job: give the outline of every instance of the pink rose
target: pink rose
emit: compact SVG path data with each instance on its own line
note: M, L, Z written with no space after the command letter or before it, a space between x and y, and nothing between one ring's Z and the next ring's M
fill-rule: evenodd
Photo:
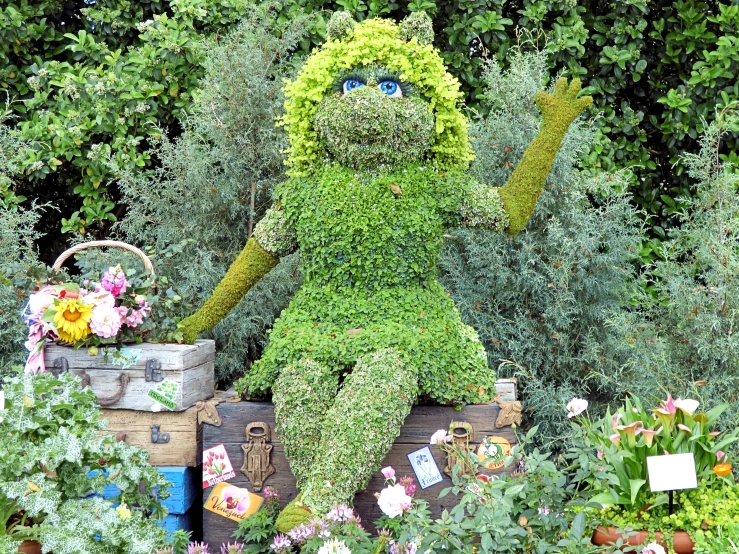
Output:
M445 430L440 429L433 433L430 439L430 444L435 445L435 444L446 443L451 442L452 438Z
M395 470L391 467L390 466L383 468L381 471L383 475L386 479L393 479L395 476Z
M120 316L115 308L106 306L98 306L92 309L92 316L90 322L90 328L94 334L100 337L107 338L115 337L122 326L122 321Z
M412 497L408 496L404 487L399 484L385 487L381 492L378 499L378 504L381 510L390 518L394 518L400 515L411 507Z

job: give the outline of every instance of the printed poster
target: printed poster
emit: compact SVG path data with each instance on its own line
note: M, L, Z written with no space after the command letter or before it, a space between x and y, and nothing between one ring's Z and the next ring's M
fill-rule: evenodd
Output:
M416 478L422 489L425 489L442 481L443 478L434 459L428 446L419 450L406 454L414 471Z
M247 489L234 486L224 482L216 484L205 504L205 509L232 520L239 522L257 512L263 501L263 498L255 494L249 492Z
M225 448L224 444L220 444L203 451L203 488L207 488L219 483L235 477L235 472Z

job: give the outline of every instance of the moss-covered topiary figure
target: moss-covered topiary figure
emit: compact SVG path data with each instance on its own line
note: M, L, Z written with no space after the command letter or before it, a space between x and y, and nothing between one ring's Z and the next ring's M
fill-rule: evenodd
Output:
M430 20L417 13L400 25L377 18L355 24L345 12L333 16L328 42L308 59L295 81L287 85L285 124L290 136L290 179L276 188L275 203L211 297L197 313L183 321L188 342L218 322L282 256L300 247L304 285L274 325L265 354L235 386L245 398L261 398L272 392L278 428L302 495L285 509L277 524L282 532L338 503L348 503L376 470L387 453L413 403L420 397L446 404L490 402L495 393L495 375L488 369L485 351L473 329L463 324L453 303L436 280L436 265L445 227L463 225L517 233L531 216L561 141L571 123L591 102L590 97L577 98L580 81L558 80L553 96L540 91L535 99L543 112L543 127L504 187L482 186L463 173L472 157L458 83L446 70L438 52L430 45Z

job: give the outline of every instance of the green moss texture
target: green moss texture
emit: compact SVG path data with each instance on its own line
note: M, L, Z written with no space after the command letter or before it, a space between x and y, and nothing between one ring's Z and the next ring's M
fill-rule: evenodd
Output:
M472 182L463 172L437 170L418 163L379 174L360 173L338 165L329 165L311 177L296 177L278 186L275 194L289 224L296 230L304 278L303 286L272 328L269 346L247 376L236 382L236 389L248 398L267 397L281 369L309 358L338 372L354 366L360 358L384 348L394 347L405 362L418 367L421 395L444 404L479 403L489 401L495 393L495 374L488 368L486 355L473 329L463 324L453 303L436 279L436 268L445 227L460 223L460 206L469 196Z
M570 125L592 102L592 98L588 96L577 98L582 83L577 78L568 85L566 78L562 78L557 81L553 96L541 91L536 95L536 102L542 111L543 125L539 134L527 149L522 160L511 175L507 184L499 189L499 194L510 220L508 232L514 235L523 229L531 216L545 184L546 178L553 164L560 145Z
M279 258L263 249L255 239L251 237L211 296L196 313L186 318L181 322L185 342L191 344L196 340L197 335L213 327L239 303L245 293L277 264Z

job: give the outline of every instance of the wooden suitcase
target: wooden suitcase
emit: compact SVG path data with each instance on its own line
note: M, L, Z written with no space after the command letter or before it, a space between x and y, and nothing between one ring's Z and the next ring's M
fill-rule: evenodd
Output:
M458 411L451 407L433 406L415 406L406 420L397 439L381 467L392 466L398 478L407 475L416 478L417 486L416 497L429 501L433 516L438 517L443 509L451 508L457 501L453 494L438 499L439 492L451 484L451 478L443 471L447 465L446 455L437 446L429 445L430 436L438 429L448 429L453 421L458 429L465 423L471 426L470 446L477 449L485 437L499 449L500 455L493 467L481 471L490 475L514 469L503 467L505 456L516 443L516 437L509 424L501 428L495 426L501 411L499 404L467 406ZM205 449L223 443L237 475L227 482L261 495L261 491L250 481L245 472L246 459L242 445L247 444L246 429L248 424L265 423L270 429L271 463L275 470L264 482L264 486L274 487L279 494L283 507L297 495L296 482L290 470L279 435L275 431L273 404L265 402L225 402L218 405L222 427L205 426L203 437ZM374 495L384 487L384 476L377 470L365 490L355 497L354 504L367 528L373 530L373 522L382 515ZM209 511L203 510L203 540L215 548L229 540L238 523ZM412 467L408 456L427 446L443 476L442 482L422 489ZM498 383L499 400L509 402L515 400L516 386L515 380L505 380ZM203 498L207 499L213 487L203 490Z
M117 439L146 449L150 455L149 464L156 466L186 466L193 467L202 463L202 433L203 423L214 410L207 402L201 401L194 406L182 412L152 412L110 409L103 409L100 417L108 421L108 427L97 435L114 434Z
M164 383L174 382L178 387L177 394L173 396L171 410L184 411L199 401L209 399L214 395L215 385L214 371L215 345L214 340L199 340L193 345L146 343L125 345L121 351L111 348L99 348L98 354L90 355L87 349L52 344L45 348L45 362L48 369L57 375L61 372L69 372L79 376L94 390L102 407L113 409L138 410L148 411L158 403L148 393L156 395Z

